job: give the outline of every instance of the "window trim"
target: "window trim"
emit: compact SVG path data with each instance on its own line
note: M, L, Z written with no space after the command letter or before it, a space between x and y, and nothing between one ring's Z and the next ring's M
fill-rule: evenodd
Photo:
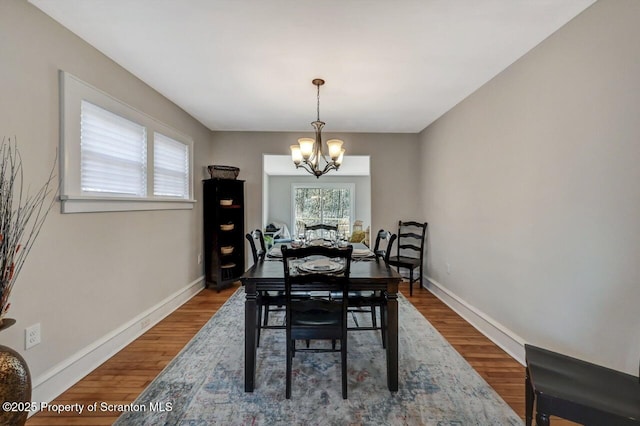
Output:
M293 236L296 231L296 216L295 195L296 189L302 188L341 189L348 189L349 191L351 204L350 207L349 212L351 219L349 233L353 224L355 220L356 192L355 183L345 182L326 182L322 183L318 182L319 183L291 183L291 232Z
M60 196L62 213L99 212L155 210L192 209L196 201L193 197L194 191L194 144L192 138L179 132L156 119L134 108L64 71L59 70L60 94ZM147 128L147 185L145 197L114 196L108 194L88 193L82 191L80 177L80 109L82 100L84 100L141 125ZM189 195L187 199L154 196L153 180L154 174L154 138L155 131L183 143L189 147Z

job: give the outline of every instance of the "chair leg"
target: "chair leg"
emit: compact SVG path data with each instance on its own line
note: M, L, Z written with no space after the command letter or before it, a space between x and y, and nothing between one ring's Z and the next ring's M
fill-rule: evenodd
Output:
M381 327L382 345L385 350L386 348L386 329L387 325L386 314L386 306L382 305L380 308L381 323Z
M409 280L410 288L410 297L412 296L413 284L413 269L410 269L410 282Z
M295 343L288 339L287 343L287 347L286 372L286 399L291 399L291 378L292 368L293 346Z
M372 326L373 328L377 328L376 310L375 305L372 305L370 306L371 310L371 314Z
M265 307L265 311L264 309L265 314L264 315L264 319L263 324L265 327L268 326L269 312L269 304L266 304Z
M341 342L342 368L341 367L342 379L342 393L343 399L347 399L347 346L346 342L347 340L346 335L342 338Z

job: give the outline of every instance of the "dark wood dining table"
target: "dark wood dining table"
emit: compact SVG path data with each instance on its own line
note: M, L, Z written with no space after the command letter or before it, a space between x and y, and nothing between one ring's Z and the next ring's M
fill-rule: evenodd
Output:
M352 262L350 274L350 289L356 291L381 291L385 294L387 303L386 361L387 367L387 381L388 389L393 392L398 391L398 303L397 299L398 285L402 278L397 271L386 266L384 261L376 258L375 260L360 260ZM257 347L257 294L261 291L284 291L284 271L282 262L271 260L260 260L243 274L241 280L245 288L246 297L245 306L245 392L253 392L255 385L256 355Z

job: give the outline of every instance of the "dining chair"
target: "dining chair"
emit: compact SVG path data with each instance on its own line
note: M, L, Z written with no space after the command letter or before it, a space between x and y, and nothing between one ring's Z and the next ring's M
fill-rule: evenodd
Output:
M423 288L423 270L424 248L425 238L428 225L428 222L421 223L414 221L399 221L397 239L397 247L396 254L388 257L387 263L397 268L399 273L401 267L409 270L410 297L412 295L414 281L420 280L420 287ZM414 269L419 269L419 275L414 279ZM387 252L391 251L391 246L387 246Z
M305 229L304 234L306 239L309 240L312 232L318 235L315 239L321 239L332 243L331 232L335 232L334 233L337 238L338 229L338 225L318 224L312 225L305 225Z
M356 327L350 327L349 330L381 330L382 347L386 349L387 307L386 298L384 293L379 291L374 291L370 292L349 292L349 311L355 311L359 308L366 312L366 307L370 310L372 317L372 327L359 327L356 320ZM396 234L386 233L385 238L388 238L388 248L391 248L397 236ZM376 261L384 260L385 264L389 266L388 260L391 252L387 250L382 258L378 254ZM376 310L379 309L380 315L380 323L378 324L376 320Z
M259 262L259 260L263 260L266 255L266 248L264 239L262 231L259 229L257 229L252 232L245 235L250 245L252 255L254 264ZM257 248L256 243L256 239L260 245L260 249Z
M391 236L391 232L380 229L377 234L374 246L373 253L379 258L384 260L386 253L386 249L389 245L389 240ZM384 249L380 247L380 242L386 239L386 247Z
M381 330L382 348L387 348L385 339L386 331L385 325L386 301L384 294L380 291L349 291L349 313L352 315L354 326L348 326L349 331L372 331ZM376 256L376 261L384 260L386 250L380 249L380 241L390 239L391 233L381 229L378 233L373 251ZM356 313L369 313L371 317L371 325L361 325L357 318ZM380 314L380 322L378 322L377 315L378 310Z
M285 325L269 325L269 317L271 312L283 311L285 302L284 292L260 291L257 296L257 306L258 310L257 321L257 340L256 347L260 346L261 329L284 329ZM266 247L262 231L259 228L250 233L247 233L245 237L249 242L254 263L255 264L264 260L266 255ZM260 249L257 248L256 241L260 247Z
M298 352L341 352L342 397L347 400L347 319L349 280L353 246L342 248L334 248L315 246L292 249L285 246L282 250L285 282L286 314L286 400L291 398L293 356ZM308 347L296 348L295 340L332 340L331 347ZM303 298L296 296L299 291L312 291L320 297ZM332 291L340 291L343 295L338 301L328 296ZM335 341L340 341L340 348L336 350Z

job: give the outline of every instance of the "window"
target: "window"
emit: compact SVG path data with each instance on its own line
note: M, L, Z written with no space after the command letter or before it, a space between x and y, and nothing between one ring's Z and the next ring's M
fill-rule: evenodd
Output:
M349 235L354 212L354 184L322 184L304 185L294 184L292 190L292 200L294 224L293 228L298 235L302 232L302 225L308 225L320 223L331 225L337 225L340 233Z
M187 198L189 194L189 151L187 145L163 135L159 133L154 133L154 195L159 196L170 197Z
M63 213L136 210L193 209L193 169L192 162L193 140L67 73L60 71L60 80L62 101L61 112L61 197Z

